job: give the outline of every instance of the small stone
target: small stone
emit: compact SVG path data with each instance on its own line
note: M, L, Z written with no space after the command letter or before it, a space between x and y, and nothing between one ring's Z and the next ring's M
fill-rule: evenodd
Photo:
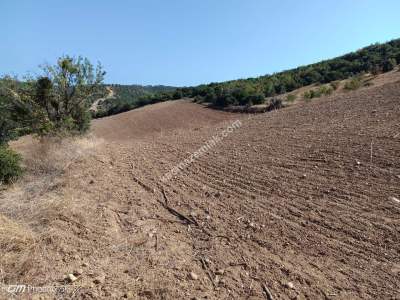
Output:
M73 274L68 274L67 277L70 282L73 282L77 280L77 276L76 278Z
M306 174L302 174L302 178L306 178L308 176Z
M287 282L286 284L285 282L285 287L290 289L294 289L295 288L293 283L291 282Z
M220 281L220 276L218 275L216 275L214 280L217 285Z
M85 262L83 263L82 264L83 267L88 267L89 265L89 264Z
M395 197L391 196L390 198L389 196L389 200L399 203L400 203L400 199L399 199Z
M73 275L78 276L82 275L83 274L83 270L81 269L76 269L78 270L74 270Z
M357 165L361 165L361 162L357 160L356 159L356 163Z
M93 281L93 283L98 284L103 284L105 281L105 277L104 275L100 275L96 277Z
M198 280L198 275L196 273L192 272L190 272L190 276L192 280Z
M94 184L94 180L93 179L89 181L89 184Z
M225 271L224 269L220 269L216 271L215 274L220 275L222 275L226 272Z
M218 191L218 192L215 193L215 197L218 197L216 198L221 197L222 193Z
M129 299L134 299L134 295L133 292L130 291L124 294L124 298Z

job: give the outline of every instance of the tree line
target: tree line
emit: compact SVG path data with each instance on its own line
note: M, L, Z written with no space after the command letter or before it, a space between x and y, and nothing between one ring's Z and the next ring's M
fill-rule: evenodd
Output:
M364 73L378 74L393 70L396 65L400 63L400 38L383 44L375 44L342 56L317 63L256 78L241 79L218 83L205 84L194 87L186 87L177 89L175 93L180 94L184 97L194 98L199 102L207 102L219 107L223 107L231 105L245 105L260 104L264 102L266 97L271 97L280 95L311 84L323 84L345 79Z

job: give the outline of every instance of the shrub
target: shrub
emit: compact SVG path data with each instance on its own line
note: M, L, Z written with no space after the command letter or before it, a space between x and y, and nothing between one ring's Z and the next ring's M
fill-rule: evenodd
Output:
M361 87L362 86L362 82L360 77L353 77L351 80L346 82L344 86L344 89L348 91L353 90L355 90Z
M296 95L290 94L288 95L287 96L287 100L288 102L292 102L296 99Z
M388 72L394 69L396 65L396 60L392 58L389 59L384 61L382 65L382 71L384 72Z
M267 111L270 111L279 109L283 108L282 100L279 98L273 98L270 103L271 104L267 107Z
M340 82L336 81L332 82L331 81L330 85L333 90L337 90L339 88L340 84Z
M331 95L333 91L333 88L330 86L323 85L325 86L321 86L317 91L317 97L319 97L323 95Z
M21 160L21 156L10 149L6 146L0 146L0 183L4 183L8 184L17 179L22 173L22 169L20 164Z
M194 102L198 103L202 103L204 101L204 97L203 97L199 95L197 95L196 97L195 95Z
M303 95L303 97L307 100L311 100L311 99L320 97L324 95L328 95L332 94L333 90L334 89L330 86L323 85L314 90L312 90L306 91Z
M25 123L29 123L27 116L26 105L21 101L15 100L12 92L10 92L11 88L5 86L4 79L0 78L0 82L2 82L4 86L0 86L0 146L5 144L10 141L25 133L30 133L31 127ZM13 83L7 82L11 84Z
M265 99L265 98L263 94L254 94L256 95L252 95L248 97L247 98L247 102L256 105L264 103Z
M314 90L310 90L303 93L303 98L307 100L309 100L315 97L315 93Z
M182 91L178 90L176 90L173 94L172 98L175 100L180 99L184 96L183 95Z

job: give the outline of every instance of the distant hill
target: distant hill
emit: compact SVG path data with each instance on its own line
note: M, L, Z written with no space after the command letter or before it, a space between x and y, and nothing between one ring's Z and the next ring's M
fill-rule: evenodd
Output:
M209 102L216 106L223 107L233 105L244 105L261 104L265 101L265 97L269 97L278 96L305 86L313 84L322 84L350 78L365 73L379 74L387 72L393 69L398 64L400 64L400 38L383 44L375 44L347 54L339 57L269 75L253 78L234 80L225 82L205 84L194 87L187 87L179 89L175 92L180 93L185 97L196 97L197 102Z
M129 85L111 84L106 86L113 91L113 96L107 98L99 103L97 107L97 111L92 113L94 117L102 117L119 113L133 109L150 103L154 97L160 100L163 94L168 95L176 90L176 87L157 85L154 86L150 85L145 86L139 85Z

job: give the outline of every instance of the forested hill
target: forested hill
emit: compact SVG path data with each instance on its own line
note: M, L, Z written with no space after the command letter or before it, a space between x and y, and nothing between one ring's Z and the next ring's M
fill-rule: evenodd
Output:
M400 64L400 38L383 44L375 44L347 54L339 57L269 75L253 78L235 80L219 83L214 83L192 87L187 87L176 90L185 97L197 97L199 102L204 101L212 103L217 106L256 104L263 102L264 98L279 95L311 84L320 83L322 84L345 79L364 73L378 74L392 70L398 64Z
M265 102L266 97L278 96L308 85L329 83L358 76L365 73L380 74L394 69L396 65L400 63L400 38L383 44L375 44L339 57L269 75L253 78L234 80L218 83L205 84L193 87L187 87L179 88L164 86L110 85L115 94L114 97L102 102L100 109L96 112L95 117L100 117L119 113L149 104L170 100L179 99L183 97L195 98L197 102L207 102L217 107L224 107L228 106L261 104ZM320 89L324 93L330 91L330 87Z
M151 103L153 98L161 99L164 95L168 98L171 93L177 89L175 87L160 85L149 85L145 86L139 85L130 85L110 84L106 86L111 88L113 92L113 96L103 101L99 104L99 108L97 112L93 113L94 117L101 117L114 114L119 113L133 109Z

